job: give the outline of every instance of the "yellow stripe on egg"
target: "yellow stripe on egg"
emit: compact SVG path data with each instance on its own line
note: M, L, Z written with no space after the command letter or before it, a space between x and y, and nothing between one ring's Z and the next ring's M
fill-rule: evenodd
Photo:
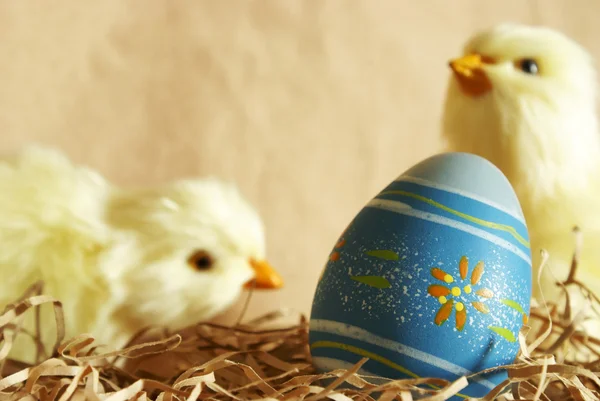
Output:
M410 377L416 378L420 378L422 377L406 368L386 358L372 352L354 346L332 341L323 340L321 341L317 341L310 346L311 349L324 348L329 348L340 349L344 351L352 353L356 355L371 359L400 372ZM470 397L460 393L456 393L455 396L466 399ZM434 389L440 389L440 387L432 384L425 384Z
M410 192L398 190L383 191L380 195L384 195L393 194L410 197L421 201L467 220L476 224L490 228L504 231L510 234L520 243L528 248L530 247L530 243L524 238L512 227L508 225L487 221L464 213L453 209L428 198Z

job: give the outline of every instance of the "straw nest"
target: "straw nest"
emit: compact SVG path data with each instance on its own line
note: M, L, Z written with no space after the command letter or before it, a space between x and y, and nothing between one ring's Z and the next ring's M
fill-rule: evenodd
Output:
M64 338L64 322L60 301L42 293L42 286L36 283L22 298L7 306L0 316L0 400L78 400L82 399L114 401L129 400L254 400L265 399L314 401L327 398L335 400L410 400L417 399L443 401L459 392L467 385L468 376L452 382L435 378L397 380L393 381L361 376L356 373L367 360L362 360L349 370L342 369L319 375L312 369L308 344L308 320L299 315L297 323L273 329L286 314L282 312L275 312L246 324L226 327L203 322L174 334L156 328L143 330L123 349L107 353L96 349L92 335L82 335L68 339ZM499 368L508 370L509 379L487 395L483 400L600 400L600 379L597 372L600 365L600 341L579 329L583 314L567 314L568 295L562 305L542 302L532 306L529 326L520 332L520 352L514 364ZM26 313L36 313L40 305L53 304L56 318L57 336L56 346L46 355L40 345L38 361L31 366L6 358L16 335L31 335L36 341L37 333L25 333L19 329L18 322ZM595 304L600 303L597 297L576 280L577 254L576 249L572 271L562 288L571 287ZM439 390L433 390L424 384L433 384Z

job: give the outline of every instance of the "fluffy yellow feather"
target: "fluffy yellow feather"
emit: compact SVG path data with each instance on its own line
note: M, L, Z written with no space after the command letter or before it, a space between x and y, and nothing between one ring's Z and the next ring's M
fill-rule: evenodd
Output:
M215 316L233 303L244 287L280 288L283 280L265 260L265 242L263 224L258 214L234 186L215 179L183 180L153 188L124 189L115 187L94 171L74 164L58 151L32 146L0 160L0 305L13 302L29 285L43 279L46 293L62 301L66 316L67 336L90 333L101 343L113 348L120 346L142 327L155 324L175 329ZM32 342L22 336L9 356L30 361L35 354ZM52 308L43 306L43 334L46 346L55 341ZM32 329L33 320L29 313L25 328Z
M550 256L548 267L558 280L567 280L574 247L572 228L576 225L580 227L584 238L580 267L576 277L600 295L600 213L597 202L600 198L600 138L596 113L597 79L593 60L585 49L567 36L551 28L516 24L501 24L472 36L466 43L461 56L450 62L452 72L447 91L443 120L443 134L449 150L471 152L487 158L505 173L519 197L529 227L535 275L539 266L541 248L547 249ZM542 280L545 299L555 299L559 288L553 284L551 275L547 273ZM534 286L534 294L539 297L539 290ZM573 307L582 306L580 298Z

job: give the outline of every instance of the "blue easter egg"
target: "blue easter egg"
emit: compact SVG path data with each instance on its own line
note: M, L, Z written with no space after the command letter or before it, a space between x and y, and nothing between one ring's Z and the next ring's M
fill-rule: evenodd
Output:
M519 349L518 333L528 318L532 288L531 253L526 223L518 200L508 180L492 163L478 156L466 153L444 153L429 158L412 167L385 188L361 210L339 238L320 277L314 297L310 321L309 342L314 366L320 372L349 367L365 357L370 359L363 367L363 373L390 378L438 377L452 381L497 366L513 363ZM470 378L468 386L452 399L483 396L506 378L506 371L500 370Z

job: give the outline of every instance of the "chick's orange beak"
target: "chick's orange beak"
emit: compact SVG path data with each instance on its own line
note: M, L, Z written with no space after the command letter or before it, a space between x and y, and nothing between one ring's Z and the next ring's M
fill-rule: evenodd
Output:
M278 289L283 287L283 280L274 268L267 262L263 260L257 260L251 259L250 262L255 274L254 278L247 282L244 286L244 288L269 289Z
M477 97L483 95L492 89L492 84L482 67L493 62L490 58L484 57L478 54L469 54L460 58L452 60L449 63L450 68L452 69L462 91L468 96Z

